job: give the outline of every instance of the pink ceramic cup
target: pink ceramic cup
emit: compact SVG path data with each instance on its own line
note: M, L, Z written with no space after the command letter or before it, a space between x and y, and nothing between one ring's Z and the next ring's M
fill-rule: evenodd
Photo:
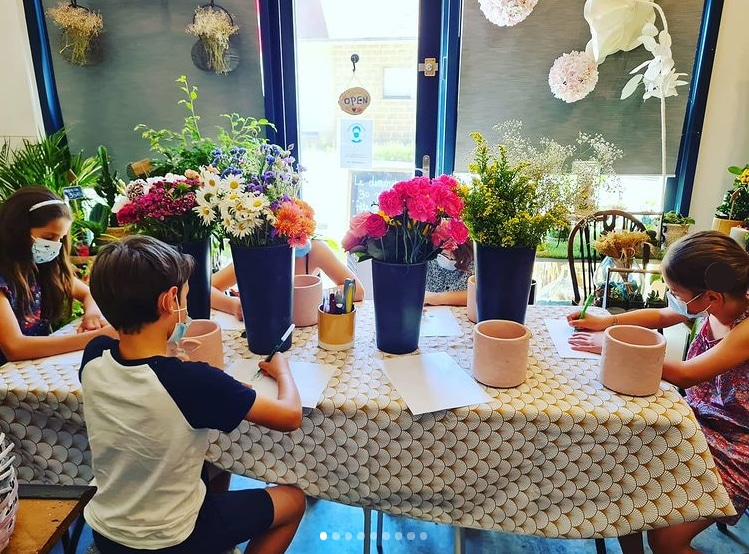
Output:
M475 275L471 275L468 279L467 286L467 316L470 322L476 323L477 319L476 302L476 286Z
M223 369L224 365L222 337L222 331L220 325L214 321L210 320L196 319L189 326L183 338L176 346L170 345L167 354L191 361L200 361L205 362L216 368Z
M473 334L473 361L472 370L474 378L478 381L491 387L508 388L517 386L526 381L528 361L529 345L531 333L529 328L513 321L503 320L486 320L475 324Z
M322 282L319 276L305 274L294 276L293 305L293 309L292 320L296 327L303 327L315 325L318 321L318 314L317 309L322 300Z
M605 329L600 364L600 381L605 387L622 394L634 396L647 396L655 394L659 388L666 349L666 341L663 335L647 328L631 325L618 325Z

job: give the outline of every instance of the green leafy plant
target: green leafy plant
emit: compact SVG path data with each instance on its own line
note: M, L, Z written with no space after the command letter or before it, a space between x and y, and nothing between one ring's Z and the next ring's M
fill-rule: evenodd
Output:
M474 241L490 246L537 248L551 229L560 228L567 224L568 210L561 191L552 182L543 180L535 181L523 170L528 166L522 163L512 166L508 162L506 146L502 145L491 147L480 133L474 131L471 135L476 144L473 161L468 165L472 175L472 184L460 188L460 195L465 204L461 215Z
M190 84L185 76L180 76L176 81L185 97L179 100L178 104L184 107L187 112L182 129L178 131L163 129L157 130L142 124L137 125L134 129L142 131L142 136L149 141L152 152L158 154L162 158L153 159L151 175L163 176L169 173L182 174L189 169L198 170L202 166L210 165L214 157L213 152L218 148L228 151L232 148L244 148L254 153L260 144L267 142L263 135L266 127L276 128L266 119L257 119L250 116L244 117L234 113L221 115L226 121L226 125L217 127L216 139L202 135L199 124L201 118L196 109L196 102L198 98L198 87Z
M692 217L682 215L675 211L670 211L663 214L662 223L667 224L687 225L696 223Z
M733 187L725 193L722 203L716 209L715 217L733 220L744 220L749 218L749 164L742 167L736 166L730 166L728 169L729 173L736 175L733 182Z

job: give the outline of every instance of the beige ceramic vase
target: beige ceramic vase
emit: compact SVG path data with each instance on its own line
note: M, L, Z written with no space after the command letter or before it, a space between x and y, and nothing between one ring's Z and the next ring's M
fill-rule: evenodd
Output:
M605 331L600 363L600 380L605 387L622 394L634 396L647 396L655 394L659 388L666 349L666 341L663 335L647 328L631 325L621 325L607 328Z
M298 327L303 327L315 325L318 321L318 307L322 300L322 282L319 276L305 274L294 276L293 305L292 322Z
M476 323L477 319L476 302L476 288L475 275L473 275L468 278L467 285L467 316L470 322Z
M182 340L175 346L170 345L167 354L171 356L176 356L184 360L205 362L212 366L220 369L224 369L224 363L222 337L222 331L220 325L213 320L195 319L189 326Z
M714 217L712 224L712 230L716 230L727 235L730 235L730 230L734 227L741 226L744 221L742 220L737 220L725 219Z
M531 333L529 328L513 321L505 320L485 320L475 325L473 333L473 363L472 370L474 378L483 384L493 387L507 388L518 386L526 380L527 372L529 345Z

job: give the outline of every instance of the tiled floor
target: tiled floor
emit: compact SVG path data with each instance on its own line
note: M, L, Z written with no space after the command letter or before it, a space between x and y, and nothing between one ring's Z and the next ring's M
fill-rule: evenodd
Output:
M310 500L302 523L288 553L293 554L359 554L363 551L364 535L363 509L321 500ZM595 553L594 540L563 540L466 529L464 533L464 554L562 554ZM383 554L432 554L452 552L454 543L454 531L452 527L385 515L383 529ZM699 536L693 546L708 554L726 554L749 553L749 516L744 516L737 526L728 529L734 536L730 537L720 533L714 525ZM232 480L232 488L247 488L264 486L260 482L236 476ZM91 542L90 528L85 527L77 552L84 554ZM617 554L621 551L615 539L606 539L607 551L612 554ZM373 534L370 541L373 554L377 551ZM372 514L372 533L376 527L376 515ZM58 545L52 554L62 554L62 548Z

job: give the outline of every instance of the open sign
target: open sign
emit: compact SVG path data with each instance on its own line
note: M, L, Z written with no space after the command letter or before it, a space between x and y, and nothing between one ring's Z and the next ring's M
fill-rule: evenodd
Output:
M361 87L354 87L343 91L339 97L338 103L341 109L345 112L352 115L357 115L363 113L370 104L370 95L368 91Z

